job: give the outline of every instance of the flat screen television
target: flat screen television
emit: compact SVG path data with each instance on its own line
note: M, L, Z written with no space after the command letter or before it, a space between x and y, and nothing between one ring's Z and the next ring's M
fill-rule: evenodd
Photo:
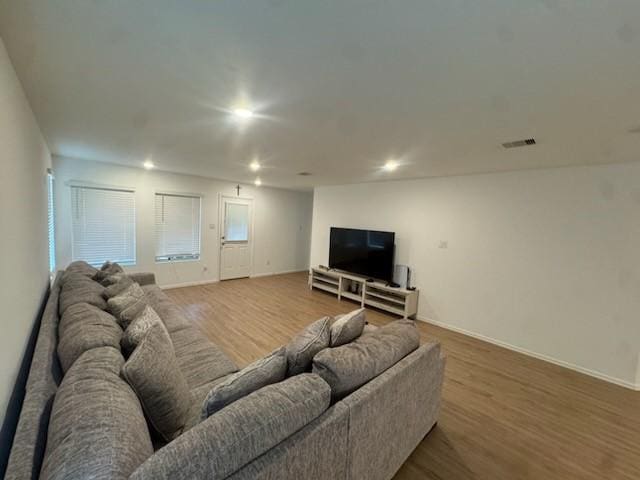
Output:
M378 231L331 227L330 234L329 268L337 269L384 281L391 282L393 277L394 246L395 232Z

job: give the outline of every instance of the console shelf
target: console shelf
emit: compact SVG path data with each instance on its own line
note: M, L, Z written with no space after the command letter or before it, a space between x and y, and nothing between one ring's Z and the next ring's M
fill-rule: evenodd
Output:
M328 270L320 268L311 268L309 274L309 288L314 288L337 295L338 299L347 298L359 302L362 307L369 306L383 310L407 318L416 318L419 290L409 290L391 287L379 282L367 282L365 278L351 274L334 270Z

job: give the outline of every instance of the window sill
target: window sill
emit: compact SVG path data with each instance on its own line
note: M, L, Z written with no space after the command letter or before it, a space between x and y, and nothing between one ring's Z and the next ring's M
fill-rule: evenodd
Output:
M164 259L156 259L155 262L157 264L168 264L177 263L194 262L198 262L201 260L201 256L196 258L186 258Z

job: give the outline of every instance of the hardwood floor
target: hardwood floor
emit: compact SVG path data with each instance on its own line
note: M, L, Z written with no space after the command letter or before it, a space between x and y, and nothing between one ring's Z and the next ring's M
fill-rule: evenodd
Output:
M447 359L442 411L438 425L421 443L396 475L397 480L422 479L452 480L465 479L599 479L640 479L640 394L518 353L422 322L417 322L422 338L441 340ZM186 310L188 316L240 365L245 365L286 342L304 326L323 315L333 315L353 310L358 305L317 291L309 292L304 272L277 276L228 281L210 285L168 290L169 296ZM366 316L371 323L382 326L395 318L369 309Z

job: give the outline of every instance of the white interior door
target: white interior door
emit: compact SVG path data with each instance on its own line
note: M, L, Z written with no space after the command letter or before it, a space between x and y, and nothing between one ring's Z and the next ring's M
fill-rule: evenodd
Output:
M246 277L250 276L252 268L252 200L248 199L229 197L223 196L221 204L221 230L220 279L223 280Z

